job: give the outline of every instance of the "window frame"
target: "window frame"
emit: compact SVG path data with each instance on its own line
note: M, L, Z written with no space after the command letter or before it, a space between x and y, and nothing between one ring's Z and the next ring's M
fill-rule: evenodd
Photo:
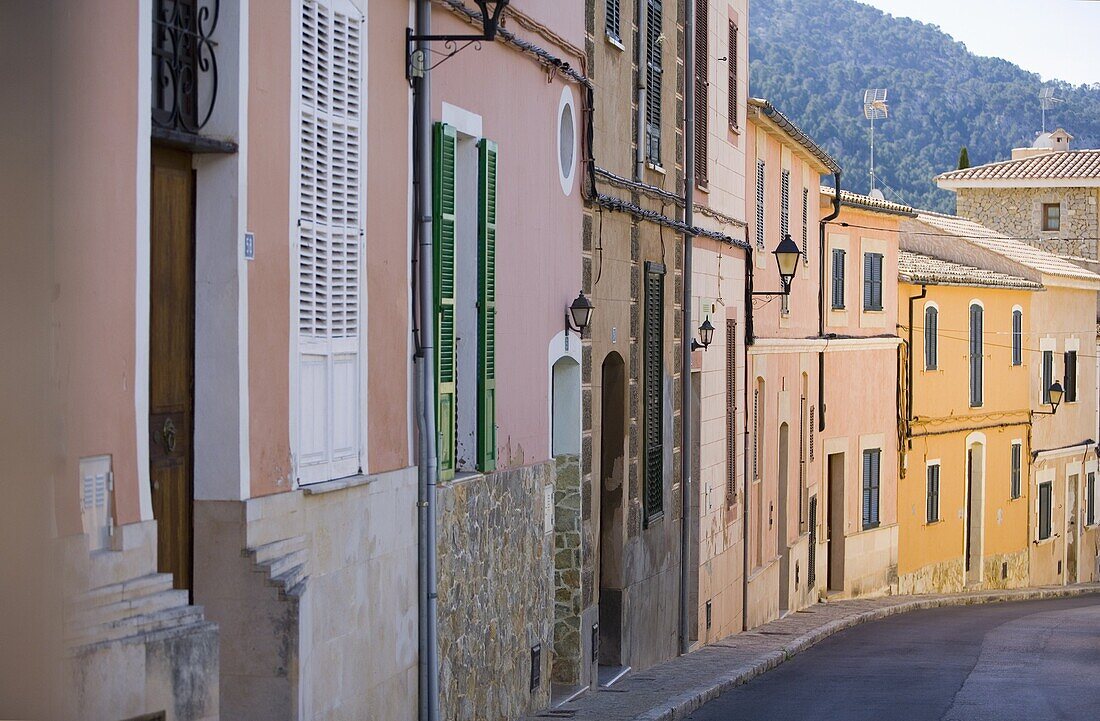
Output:
M1023 460L1022 445L1023 447L1022 439L1014 439L1010 445L1010 500L1016 500L1022 497L1022 469Z
M968 313L969 327L968 331L969 381L969 408L984 408L984 305L978 300L972 300L968 307ZM978 322L977 334L975 334L975 316ZM974 310L978 311L976 316Z
M644 451L643 520L646 527L664 517L664 427L663 388L661 384L665 366L664 350L665 282L666 269L663 264L647 261L645 265L646 286L643 313L643 376L642 381L643 403L643 437ZM656 319L649 311L653 304L657 307ZM656 333L656 338L650 338L650 333ZM658 469L656 479L652 474ZM658 462L654 466L654 457Z
M1086 471L1085 489L1086 499L1085 527L1091 527L1097 525L1096 483L1096 478L1097 472L1094 470Z
M930 525L942 521L941 508L941 464L939 460L927 461L926 468L926 515L925 524Z
M1054 380L1054 349L1045 349L1041 351L1042 355L1041 381L1040 396L1042 405L1048 405L1051 403L1049 392L1050 387Z
M846 249L835 247L831 249L831 294L831 310L838 311L846 311Z
M861 500L861 523L863 531L872 530L880 526L881 495L881 448L864 448L861 454L862 495ZM867 464L870 457L870 465Z
M924 371L938 371L938 319L939 309L937 304L930 302L925 305L924 332Z
M884 253L870 251L863 252L864 260L864 275L863 282L864 290L862 311L867 312L882 312L884 308L883 301L883 269ZM878 280L875 280L876 270L876 262Z
M1037 515L1036 534L1036 539L1039 543L1053 538L1053 480L1040 481L1037 485L1036 511ZM1046 514L1044 519L1043 514L1044 496L1045 489ZM1044 533L1044 521L1045 519L1045 536Z
M605 19L604 28L606 37L619 47L622 48L621 18L621 0L605 0L604 6L605 12Z
M1041 203L1041 224L1042 232L1060 232L1060 222L1061 216L1060 203ZM1053 219L1050 213L1051 209L1055 211Z
M1023 312L1021 307L1017 306L1012 309L1011 322L1011 365L1015 367L1023 365Z
M730 17L728 25L728 52L727 56L728 70L728 122L730 129L736 132L740 131L739 116L738 67L738 59L737 55L739 43L738 32L738 26L734 19Z
M1076 348L1066 349L1063 353L1063 384L1064 396L1063 401L1066 403L1074 403L1078 402L1078 386L1079 374L1078 351ZM1072 366L1072 376L1071 373L1071 364Z

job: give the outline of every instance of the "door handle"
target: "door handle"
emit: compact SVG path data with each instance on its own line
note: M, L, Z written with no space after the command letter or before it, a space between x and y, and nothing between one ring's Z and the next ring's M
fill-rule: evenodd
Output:
M175 450L176 434L176 430L171 418L167 418L162 428L161 433L162 439L167 452L171 453Z

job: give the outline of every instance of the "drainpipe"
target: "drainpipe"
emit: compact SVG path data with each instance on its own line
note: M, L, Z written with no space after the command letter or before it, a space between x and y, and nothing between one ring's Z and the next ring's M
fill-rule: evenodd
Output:
M745 342L744 381L742 385L744 397L745 421L743 453L743 463L744 489L742 502L743 560L742 593L742 630L748 631L749 599L749 572L750 568L749 557L749 502L752 481L750 459L750 426L749 421L750 381L752 377L747 350L755 342L752 321L752 302L754 253L751 247L745 251L746 274L745 291ZM746 243L750 242L746 226Z
M681 351L681 492L680 557L680 652L687 653L691 647L689 616L689 584L693 569L688 568L692 555L689 551L691 540L691 523L695 520L692 514L692 484L691 480L692 460L692 399L691 362L693 330L692 319L692 260L693 234L689 231L684 232L683 281ZM693 200L695 180L695 145L694 88L695 76L694 39L695 5L694 0L687 0L686 5L684 36L685 81L684 86L685 119L684 124L685 149L684 222L688 229L693 228Z
M415 357L418 445L418 679L419 721L438 721L438 693L436 553L436 518L435 495L438 466L436 443L434 345L435 319L433 264L431 121L430 75L427 60L430 56L429 41L419 39L415 47L423 61L421 74L413 79L413 125L414 223L418 248L416 274L420 333L418 351ZM415 33L422 37L431 34L431 0L415 0Z
M648 24L647 0L637 0L636 7L639 30L639 40L636 44L636 59L638 70L636 93L636 116L635 120L636 134L635 181L641 181L644 175L646 153L645 144L646 137L645 126L645 104L647 60L646 56Z
M826 225L839 216L841 209L841 172L838 170L833 173L834 185L834 191L833 210L829 215L819 220L819 284L818 288L819 332L819 337L825 337L825 296L824 292L826 259ZM818 355L818 431L823 432L826 427L826 405L824 400L825 384L825 353L823 349Z
M921 284L921 294L908 297L908 339L907 380L906 418L907 426L906 431L908 436L912 435L910 425L913 419L913 375L914 371L913 348L914 335L913 331L914 313L914 303L927 297L927 285Z

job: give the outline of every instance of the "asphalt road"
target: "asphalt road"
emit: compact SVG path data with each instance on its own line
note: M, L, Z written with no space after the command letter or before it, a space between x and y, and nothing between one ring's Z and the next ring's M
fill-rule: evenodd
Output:
M751 682L723 694L688 717L689 721L769 721L782 719L864 721L1053 721L1059 719L1100 721L1100 596L1082 598L942 608L899 615L853 628L833 636Z

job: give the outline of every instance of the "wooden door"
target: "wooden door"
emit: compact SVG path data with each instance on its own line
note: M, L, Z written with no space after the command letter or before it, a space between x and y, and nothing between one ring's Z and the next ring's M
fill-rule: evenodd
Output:
M151 237L149 436L153 512L158 524L158 571L173 574L175 588L190 589L192 576L192 507L193 493L192 460L194 337L194 179L190 154L155 147L152 154Z

